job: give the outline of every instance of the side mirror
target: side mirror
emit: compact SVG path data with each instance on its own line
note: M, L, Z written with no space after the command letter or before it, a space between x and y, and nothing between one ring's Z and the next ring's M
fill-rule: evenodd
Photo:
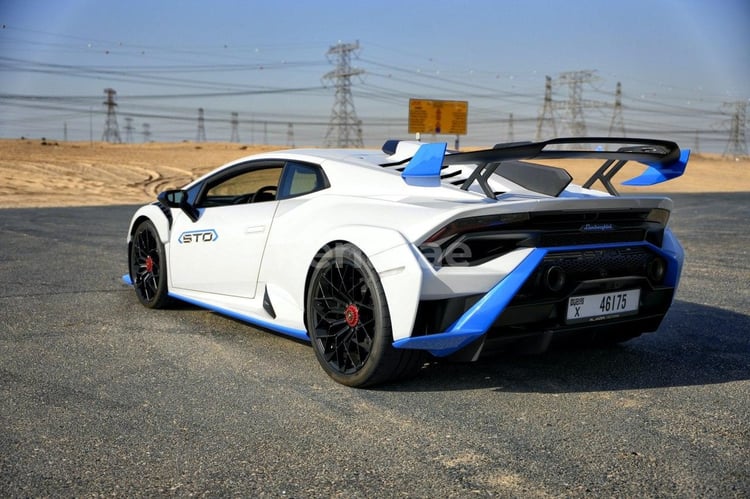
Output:
M198 210L188 202L188 196L186 191L177 189L172 190L167 190L160 193L157 197L159 201L170 208L179 208L194 222L198 221L199 215Z
M171 208L180 208L182 202L186 200L187 196L186 192L182 190L166 190L157 195L157 199L162 203Z

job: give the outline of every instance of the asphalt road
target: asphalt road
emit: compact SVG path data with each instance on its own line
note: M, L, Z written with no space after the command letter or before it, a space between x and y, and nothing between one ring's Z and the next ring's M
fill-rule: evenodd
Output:
M0 210L0 497L119 495L123 496L167 495L307 497L662 496L750 497L750 193L733 195L677 195L673 226L685 245L688 259L677 299L660 331L615 348L556 350L538 357L498 356L472 364L430 364L416 379L371 390L348 389L327 379L308 345L254 329L219 315L191 307L165 311L145 310L119 278L126 270L124 235L133 207Z

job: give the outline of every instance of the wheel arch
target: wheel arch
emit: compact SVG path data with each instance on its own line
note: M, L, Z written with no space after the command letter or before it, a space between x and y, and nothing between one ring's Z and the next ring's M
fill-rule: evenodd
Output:
M157 230L160 239L162 243L167 244L169 240L169 235L171 226L171 222L160 208L155 205L149 205L141 208L132 216L127 238L129 244L136 229L143 221L147 220L151 222Z
M132 238L136 230L144 221L148 221L153 224L159 235L159 239L166 246L169 240L169 234L171 225L170 221L161 209L154 205L147 205L139 209L132 217L127 235L128 270L130 269L131 261L130 253L131 255Z
M411 336L421 293L423 273L414 251L413 246L399 231L388 228L360 225L352 225L339 228L329 234L328 242L318 243L316 252L310 259L304 282L303 295L306 302L311 277L318 259L330 248L346 244L350 244L362 252L374 267L383 287L391 318L394 341ZM308 319L305 311L303 318L306 329L308 326Z

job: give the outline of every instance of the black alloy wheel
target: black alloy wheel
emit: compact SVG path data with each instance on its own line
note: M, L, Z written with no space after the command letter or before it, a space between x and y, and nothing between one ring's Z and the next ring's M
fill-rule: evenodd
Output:
M307 295L307 317L308 329L317 358L327 374L340 383L350 386L359 387L369 386L407 375L416 370L420 355L417 351L395 349L392 345L391 323L385 295L377 273L365 255L353 245L344 244L326 249L316 265L311 277Z
M133 235L130 248L130 274L137 297L142 304L149 308L164 308L169 301L164 247L153 224L149 221L145 221L138 225Z

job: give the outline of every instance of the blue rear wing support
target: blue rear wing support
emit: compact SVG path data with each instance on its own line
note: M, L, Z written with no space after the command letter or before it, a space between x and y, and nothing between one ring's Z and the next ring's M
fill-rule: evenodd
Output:
M429 187L435 187L440 185L441 180L440 175L443 165L447 143L426 143L421 145L415 154L406 166L401 175L405 182L410 185Z

